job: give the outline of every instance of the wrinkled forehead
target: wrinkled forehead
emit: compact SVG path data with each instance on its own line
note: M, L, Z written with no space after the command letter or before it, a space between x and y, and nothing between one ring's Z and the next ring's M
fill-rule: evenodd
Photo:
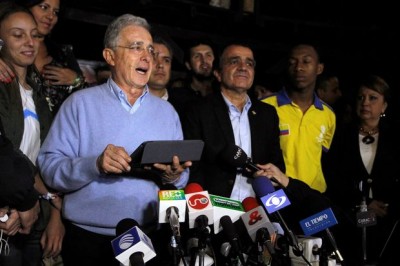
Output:
M243 58L250 59L254 60L254 58L252 50L250 48L238 45L231 45L225 49L221 57L225 59L237 57L238 58Z
M140 26L134 25L126 25L120 32L118 36L118 40L125 43L138 42L142 42L146 45L154 43L153 42L152 37L149 31L145 28Z

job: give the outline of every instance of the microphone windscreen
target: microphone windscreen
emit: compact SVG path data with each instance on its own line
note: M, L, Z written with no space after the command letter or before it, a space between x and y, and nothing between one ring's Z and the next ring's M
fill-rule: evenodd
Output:
M185 194L189 194L198 192L202 192L203 190L202 186L200 184L196 183L191 183L187 185L184 190Z
M273 186L271 181L266 177L258 177L253 180L252 185L253 189L258 197L262 197L269 194L270 193L274 192L275 190Z
M256 198L252 197L248 197L246 198L242 201L242 205L245 211L246 212L247 212L259 206L259 205Z
M221 217L220 221L220 225L222 226L224 234L228 239L229 241L233 240L238 237L237 236L236 231L233 224L232 220L229 215L224 215L226 216Z
M116 227L116 235L118 236L122 234L133 227L138 226L139 226L138 222L133 219L129 218L126 218L119 221Z
M223 150L220 154L222 161L226 162L229 165L235 167L242 167L246 165L247 160L248 156L247 155L243 150L243 149L236 145L232 144L227 144Z
M144 254L141 252L136 252L132 254L131 255L129 258L130 265L140 266L144 266L145 265L143 257L144 257Z
M205 215L200 215L195 219L195 223L197 226L197 228L202 229L206 228L208 225L208 217Z

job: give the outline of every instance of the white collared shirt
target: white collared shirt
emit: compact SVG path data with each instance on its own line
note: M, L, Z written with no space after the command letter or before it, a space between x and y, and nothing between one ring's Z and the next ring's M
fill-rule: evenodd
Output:
M222 94L223 97L228 107L230 120L232 125L235 140L235 144L243 149L244 152L249 155L251 154L251 137L250 126L248 116L248 111L252 104L250 99L247 95L247 100L242 112L239 110ZM255 197L255 193L252 188L251 179L244 176L239 172L236 176L234 185L231 194L230 198L241 201L247 197Z

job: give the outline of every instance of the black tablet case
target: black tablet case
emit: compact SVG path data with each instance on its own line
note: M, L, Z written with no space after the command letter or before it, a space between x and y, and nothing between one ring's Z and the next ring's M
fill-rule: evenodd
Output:
M201 140L172 140L168 141L147 141L142 143L131 155L132 160L131 163L131 167L135 168L139 168L145 166L151 165L155 163L171 164L174 155L178 156L181 163L188 161L197 161L200 159L204 145L204 142Z

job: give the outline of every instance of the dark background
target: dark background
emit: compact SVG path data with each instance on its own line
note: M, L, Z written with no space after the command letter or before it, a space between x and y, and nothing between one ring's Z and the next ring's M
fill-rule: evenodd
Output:
M161 32L173 42L175 57L173 67L174 71L185 71L181 63L184 52L180 49L192 38L209 38L219 47L232 40L245 40L253 45L257 63L256 76L276 74L282 71L284 57L293 42L298 39L308 39L319 45L325 60L326 70L339 74L342 89L345 93L351 89L358 76L368 73L381 75L390 85L397 97L399 62L399 14L394 6L396 1L309 0L273 0L255 0L255 12L249 14L242 11L243 0L231 0L231 9L226 9L210 6L207 0L77 0L63 0L63 15L52 35L58 42L73 44L76 57L80 59L102 61L103 36L107 25L116 16L126 13L130 13L146 18L157 32Z

